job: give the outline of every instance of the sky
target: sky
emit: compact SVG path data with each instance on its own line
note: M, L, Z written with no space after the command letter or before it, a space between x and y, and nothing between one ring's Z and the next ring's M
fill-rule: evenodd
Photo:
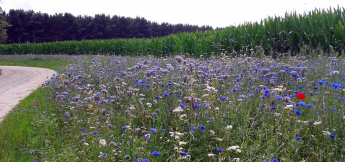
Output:
M52 14L59 13L70 13L74 15L86 15L93 16L97 14L115 15L135 18L136 16L143 17L150 21L159 23L166 22L173 24L181 23L201 26L208 25L214 28L219 27L226 27L231 25L236 26L248 22L253 22L273 16L284 16L286 12L290 12L295 11L301 14L305 11L310 11L316 8L325 9L333 8L338 6L345 7L345 0L169 0L171 1L163 0L0 0L0 6L7 12L11 9L16 9L33 10L37 12Z

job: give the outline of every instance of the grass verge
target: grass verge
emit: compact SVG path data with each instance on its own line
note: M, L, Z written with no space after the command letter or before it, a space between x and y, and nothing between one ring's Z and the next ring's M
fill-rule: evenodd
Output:
M45 113L47 107L53 106L48 102L44 102L45 109L41 104L36 102L44 99L45 95L41 88L39 88L33 92L19 103L16 107L12 109L13 113L9 113L0 125L0 161L27 161L27 159L30 159L31 154L38 154L42 153L38 150L34 152L30 152L27 148L34 147L39 147L43 144L41 136L39 131L35 129L33 124L34 116L41 113ZM68 60L64 58L54 59L40 59L45 56L41 56L33 58L24 58L16 57L4 59L0 59L0 66L18 66L37 67L50 69L55 70L59 67L65 67L69 64ZM32 103L34 99L35 103Z

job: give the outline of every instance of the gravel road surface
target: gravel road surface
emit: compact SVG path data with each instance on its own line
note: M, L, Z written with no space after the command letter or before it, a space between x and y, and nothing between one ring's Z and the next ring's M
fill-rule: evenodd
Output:
M14 107L19 103L19 101L23 99L40 86L56 72L52 70L48 69L40 68L29 67L13 66L0 66L2 73L0 76L0 124L5 117L10 111Z

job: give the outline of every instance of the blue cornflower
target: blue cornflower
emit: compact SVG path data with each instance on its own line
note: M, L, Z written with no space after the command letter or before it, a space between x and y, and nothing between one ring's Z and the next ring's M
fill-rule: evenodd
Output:
M236 89L232 89L232 92L236 92Z
M259 88L256 88L253 90L258 91L259 91Z
M333 134L329 135L331 138L335 138L335 135L331 135Z
M320 80L316 82L319 84L320 85L324 84L323 83L323 81Z
M153 150L152 155L157 156L159 155L159 152L158 151L154 151Z
M206 128L204 126L200 126L200 130L202 131Z
M272 162L278 162L278 160L274 158L273 157Z
M307 105L303 102L298 103L302 106L306 106Z
M272 110L275 110L277 108L275 107L271 107Z
M123 126L122 129L125 130L127 129L127 126Z
M338 110L334 108L330 109L333 111L337 111Z
M301 111L297 110L294 112L298 115L302 114L301 113Z
M150 85L146 85L147 88L150 88Z
M93 131L93 134L98 134L98 131Z
M156 96L155 99L158 100L159 98L159 96Z
M194 108L199 109L200 107L200 105L196 104L195 103Z
M194 133L195 131L195 127L193 126L192 125L191 129Z
M82 127L82 130L86 130L86 128L84 127Z
M182 108L186 107L185 106L185 105L181 103L181 104L178 105Z
M162 131L166 131L166 129L162 129Z
M155 112L153 112L152 115L157 116L155 115L159 115Z
M149 160L147 159L143 159L142 162L149 162Z
M150 128L150 131L154 132L158 131L154 128Z
M70 114L69 116L68 114L64 117L69 118L70 118Z
M297 140L301 140L301 137L297 136L296 139Z
M103 157L107 157L107 153L103 153L103 155L102 153Z
M223 149L217 149L218 152L223 152L225 150Z
M169 94L167 93L163 93L164 96L169 96Z
M221 97L222 100L226 100L226 97Z
M313 89L317 89L319 88L315 86L314 88L313 86Z
M329 81L325 81L326 84L329 84Z
M293 72L291 73L292 77L296 77L297 75L297 73L295 72Z
M180 153L180 155L185 156L187 155L187 153L183 151L183 152Z
M297 88L301 89L304 87L300 86Z
M340 88L341 86L341 85L336 83L332 83L332 86L335 88Z
M181 97L181 95L177 95L177 97Z

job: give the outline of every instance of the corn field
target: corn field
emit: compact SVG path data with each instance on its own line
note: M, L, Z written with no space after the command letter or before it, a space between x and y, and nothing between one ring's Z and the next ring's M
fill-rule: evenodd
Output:
M110 54L136 56L141 55L146 55L163 56L169 54L190 54L194 56L206 56L223 53L235 55L240 54L254 55L259 49L263 50L266 55L274 53L299 52L304 43L312 48L321 47L322 49L331 53L339 53L343 51L345 38L345 9L339 7L320 10L322 9L316 9L300 15L295 12L286 13L284 17L269 17L259 22L251 23L245 23L236 27L230 27L223 30L217 30L201 32L175 34L159 38L143 39L135 39L91 40L57 42L34 44L12 44L0 46L0 54L67 54L71 55L80 54Z

